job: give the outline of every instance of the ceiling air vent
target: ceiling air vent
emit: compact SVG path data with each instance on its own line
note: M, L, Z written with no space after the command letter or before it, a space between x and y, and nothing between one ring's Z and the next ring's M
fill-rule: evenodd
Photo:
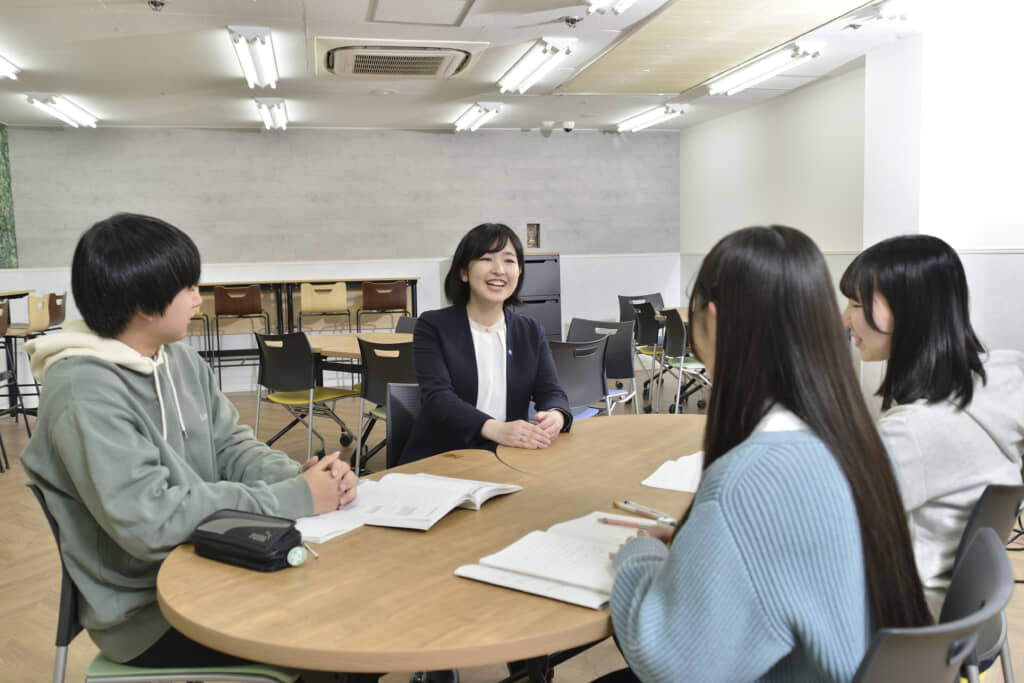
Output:
M442 79L454 76L469 63L470 52L459 49L434 47L344 46L328 50L326 54L326 70L338 76L362 76L380 78L427 78Z

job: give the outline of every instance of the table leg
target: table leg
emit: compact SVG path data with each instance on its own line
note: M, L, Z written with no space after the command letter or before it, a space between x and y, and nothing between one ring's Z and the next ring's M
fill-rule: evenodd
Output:
M411 312L413 317L418 317L418 311L417 288L418 280L409 280L411 295Z
M285 296L287 316L287 332L291 333L295 331L294 322L294 308L293 299L294 289L297 283L289 282L284 285L285 289Z
M282 335L286 331L291 331L291 320L290 322L291 311L290 298L288 307L289 319L287 325L284 319L283 292L283 285L280 283L275 283L272 285L275 295L275 306L277 318L277 332Z

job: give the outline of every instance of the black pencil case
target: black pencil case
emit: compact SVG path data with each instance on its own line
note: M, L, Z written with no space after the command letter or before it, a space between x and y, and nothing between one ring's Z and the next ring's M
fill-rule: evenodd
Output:
M270 572L300 564L305 560L306 555L301 536L293 521L285 518L231 509L222 509L208 516L198 524L191 537L196 553L200 556L259 571Z

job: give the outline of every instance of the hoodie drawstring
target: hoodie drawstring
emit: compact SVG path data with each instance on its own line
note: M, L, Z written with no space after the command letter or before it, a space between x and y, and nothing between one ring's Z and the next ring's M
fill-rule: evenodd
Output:
M167 436L167 424L164 400L162 394L158 369L161 364L165 365L167 370L168 378L174 402L179 425L183 438L187 439L188 437L184 422L176 389L170 370L169 363L169 358L164 354L160 354L161 361L152 361L155 386L161 416L162 426L162 437L166 442Z

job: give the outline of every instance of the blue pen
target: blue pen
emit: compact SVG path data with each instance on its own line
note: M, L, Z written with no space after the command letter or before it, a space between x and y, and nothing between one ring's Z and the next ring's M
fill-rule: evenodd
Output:
M678 520L663 512L642 504L627 500L621 501L613 501L613 506L622 509L656 520L660 523L674 526L678 524Z

